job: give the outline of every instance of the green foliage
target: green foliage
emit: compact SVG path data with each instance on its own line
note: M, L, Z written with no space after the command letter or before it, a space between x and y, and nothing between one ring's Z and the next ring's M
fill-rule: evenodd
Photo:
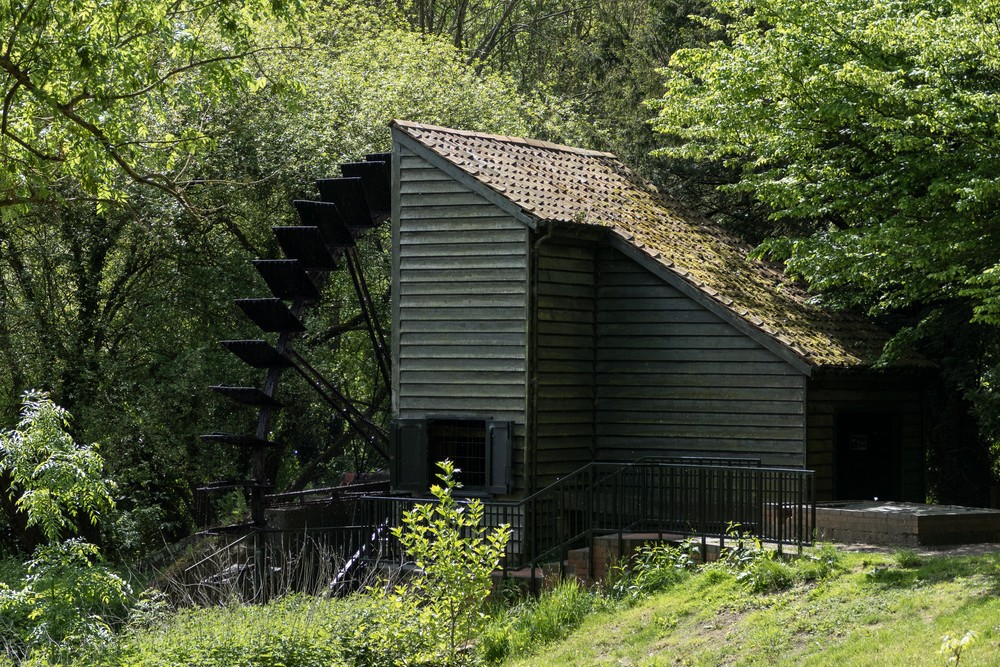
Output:
M293 0L222 1L207 4L183 0L171 2L47 0L36 2L0 1L0 16L5 17L5 46L0 58L0 94L4 98L0 155L0 208L40 202L60 191L109 202L124 199L123 178L180 196L179 177L191 156L210 147L213 141L198 124L176 124L179 109L194 107L208 113L213 107L251 86L258 76L243 63L263 48L257 36L297 15L298 3Z
M963 656L961 665L994 665L1000 658L996 620L1000 607L1000 598L992 594L997 580L998 555L993 553L970 557L939 555L926 558L917 583L906 582L894 587L868 587L863 569L893 563L892 555L838 551L836 568L821 583L794 587L778 595L759 595L736 583L730 571L710 564L696 571L684 585L674 586L632 607L617 606L589 618L564 641L545 647L534 656L504 663L523 666L574 665L733 665L789 667L843 665L874 667L945 664L938 652L943 634L974 627L981 632L979 641ZM813 555L832 550L826 547L806 552Z
M511 531L507 525L491 528L483 526L483 505L478 499L460 503L453 494L460 486L455 477L456 470L450 460L438 463L442 471L438 476L443 483L430 488L436 502L420 502L411 510L404 513L402 525L392 530L417 569L406 574L401 584L370 587L360 599L361 605L351 620L352 633L345 650L355 666L378 667L389 665L462 665L470 656L464 649L478 636L487 621L482 609L492 586L491 575L501 561Z
M992 83L1000 64L989 40L997 10L993 4L944 2L932 8L920 0L863 2L843 0L816 5L780 0L718 0L713 6L726 20L707 21L726 36L704 48L677 51L664 73L667 85L656 127L674 142L661 150L672 155L727 162L742 170L737 188L752 193L770 208L773 218L798 220L816 230L816 236L769 246L789 259L789 268L805 275L816 290L851 289L829 295L842 303L860 303L875 313L894 311L912 304L962 298L973 300L976 320L997 323L991 314L1000 292L993 276L998 261L993 204L1000 196L995 167L1000 147L988 121L997 93Z
M755 593L773 593L788 589L795 583L795 575L791 567L783 561L774 559L761 559L736 576L737 580L742 582L749 590Z
M0 628L5 639L4 652L9 658L22 659L31 654L33 658L74 655L84 647L109 641L112 636L111 624L124 618L130 597L130 587L120 576L101 564L98 548L77 538L40 546L27 565L27 574L22 589L11 589L0 583Z
M649 123L655 112L642 102L662 93L662 84L656 72L675 49L705 40L705 29L690 16L705 11L705 0L595 0L583 3L554 0L468 2L464 0L417 0L400 4L411 28L425 35L443 36L460 50L467 62L475 63L481 71L491 70L510 74L523 94L535 98L527 111L533 116L534 136L591 148L613 151L644 175L681 189L690 178L663 168L663 160L650 159L649 152L657 145Z
M198 433L252 431L252 412L234 409L206 388L221 381L249 384L260 380L217 344L218 339L252 337L252 328L232 307L232 299L260 294L261 285L249 259L279 255L271 224L294 224L293 199L315 197L314 179L338 173L338 163L390 148L388 124L394 116L518 135L528 133L528 113L536 111L504 76L477 73L445 39L408 34L396 13L352 1L308 2L293 49L282 19L298 15L294 3L275 2L277 20L259 21L253 16L265 3L211 3L187 22L200 49L230 52L235 60L220 61L210 73L194 67L152 91L121 115L125 101L114 101L101 118L151 130L133 137L128 150L182 193L187 209L166 192L130 184L115 165L64 167L35 176L58 180L50 189L36 189L37 207L5 207L0 234L0 424L13 425L19 408L17 397L29 386L43 386L73 414L76 438L101 442L109 473L122 488L116 521L104 525L109 554L136 559L151 547L184 537L191 529L192 488L210 479L249 477L248 462L232 449L196 446ZM289 445L268 471L279 484L335 483L341 471L381 467L358 441L336 450L340 425L311 387L291 376L278 389L289 409L272 421L273 438ZM332 338L330 332L353 321L358 308L347 272L338 272L325 284L322 306L306 314L309 332L296 347L359 404L375 403L375 421L386 420L386 399L374 400L370 343L361 327ZM377 307L388 311L388 233L364 239L361 251ZM160 24L87 76L115 85L131 75L118 68L116 58L129 59L157 39ZM126 205L96 207L82 181L84 169L97 168ZM240 48L217 28L217 18L243 10L235 26L252 26L253 58L239 60ZM92 14L106 20L120 3L83 3L80 23L64 35L75 40ZM122 26L143 13L169 10L162 2L122 8ZM166 56L145 61L134 76L171 65ZM62 13L65 2L32 3ZM67 43L52 39L45 50L67 49ZM86 39L112 38L92 29ZM178 143L157 143L169 131ZM171 152L179 153L168 171Z
M251 605L182 610L168 615L155 614L153 623L132 624L116 643L104 651L88 656L77 663L113 666L125 664L141 667L228 667L232 665L251 665L255 667L341 667L348 664L344 658L342 641L347 631L346 620L350 618L350 605L342 600L327 600L298 596L290 596L263 606Z
M103 460L96 444L85 446L76 444L68 433L70 418L66 411L53 403L45 393L29 391L24 394L21 418L16 429L0 435L0 471L10 476L10 494L17 498L15 506L26 515L26 525L40 527L49 543L56 542L62 534L75 532L77 518L87 518L94 526L102 516L114 507L112 495L114 483L103 477Z
M101 564L99 548L80 539L59 540L61 536L77 531L77 519L86 517L93 526L115 506L111 494L115 484L103 477L103 460L97 452L97 445L78 446L67 432L70 416L43 393L29 391L24 396L24 406L18 428L0 436L0 469L10 480L9 494L16 496L15 507L25 515L25 526L39 526L47 542L37 547L33 558L26 563L26 571L20 589L0 582L0 626L3 630L5 656L14 659L71 654L83 646L110 638L110 622L123 617L131 593L128 584L119 576Z
M528 599L508 611L497 616L484 629L479 639L478 652L490 665L514 657L530 655L544 647L569 635L591 614L607 607L598 594L588 591L575 579L561 580L553 589L544 591L537 599Z
M841 565L841 560L838 550L832 544L824 544L810 553L804 554L790 563L798 578L805 582L812 582L825 579L834 574Z
M663 135L662 155L725 166L739 177L728 190L753 199L769 213L772 238L759 248L805 279L820 301L834 307L864 310L900 332L882 360L888 364L915 349L941 363L949 390L971 403L987 436L983 439L955 422L970 406L936 398L951 411L941 430L949 434L931 445L931 484L941 501L984 503L990 441L1000 440L1000 400L995 381L1000 363L1000 141L994 127L1000 59L994 40L1000 9L996 3L834 0L818 4L787 0L715 0L715 17L703 23L723 37L709 44L676 52L664 72L665 88L655 126Z
M735 529L732 536L738 541L736 546L726 548L721 555L719 565L735 575L735 579L749 592L757 594L776 593L787 589L798 583L812 583L830 578L841 566L839 552L831 545L824 545L812 551L787 560L773 550L765 548L758 539L741 534Z
M739 525L732 525L729 530L730 538L735 540L737 544L724 549L720 556L720 563L735 573L737 581L753 593L773 593L787 589L795 583L795 574L791 566L780 558L776 551L765 548L758 538L741 533Z
M616 567L610 586L610 593L613 598L635 602L667 588L683 580L696 566L696 558L700 558L700 547L689 540L676 546L666 544L644 544L631 560Z
M964 652L977 640L978 634L974 631L970 630L960 637L948 633L943 636L939 653L946 658L946 665L958 665Z
M913 568L920 567L923 563L923 559L917 554L911 550L907 549L901 549L893 552L893 557L899 567L904 568Z
M476 636L484 624L483 606L492 586L492 573L500 565L511 530L507 525L490 528L483 526L483 504L477 499L460 503L454 496L454 491L462 485L455 479L456 468L448 460L437 463L442 472L438 475L443 485L433 485L430 490L437 502L419 503L403 515L403 525L392 530L418 570L394 595L393 599L403 599L404 603L420 607L417 617L420 630L428 636L432 662L449 665L458 664L462 658L459 650Z
M351 630L343 652L351 664L360 667L399 666L414 667L440 664L435 639L422 625L421 611L416 599L404 588L383 587L371 587L364 596L357 597L359 607L350 614Z

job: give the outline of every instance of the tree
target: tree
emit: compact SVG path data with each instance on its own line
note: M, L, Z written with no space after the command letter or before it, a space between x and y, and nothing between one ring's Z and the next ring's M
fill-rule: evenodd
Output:
M471 656L462 652L481 632L487 619L483 606L492 588L492 575L502 560L511 532L509 525L484 526L484 508L480 500L459 501L454 494L461 486L454 477L459 470L448 460L438 463L440 484L430 488L434 501L418 502L403 514L402 525L391 530L417 569L397 586L384 585L368 588L362 616L354 622L355 634L347 651L358 665L439 665L452 667L469 663Z
M61 190L45 202L25 208L7 207L0 225L0 415L8 427L16 422L21 393L29 386L43 387L76 417L71 431L78 440L102 442L109 471L122 488L117 536L142 550L190 531L192 488L209 479L246 478L249 462L233 449L205 447L196 436L214 431L247 432L254 415L213 396L207 387L220 383L252 384L260 379L217 345L220 339L255 336L252 326L233 308L232 299L263 294L264 288L249 259L279 256L271 225L297 223L291 199L315 198L314 180L338 174L339 163L389 148L389 122L394 116L513 134L528 133L527 104L505 76L477 73L445 39L409 33L400 17L345 0L309 4L296 49L282 48L283 34L260 32L255 36L261 49L247 69L267 83L239 87L210 106L197 100L172 99L172 117L129 120L136 124L197 127L207 143L183 164L185 210L170 193L112 178L127 202L99 207L74 186L74 173L59 171ZM322 306L309 313L310 335L296 345L353 397L369 396L372 376L362 353L368 338L355 320L356 304L346 272L326 281ZM334 480L347 464L366 463L358 448L336 449L338 428L329 410L304 383L291 376L279 389L290 408L274 421L275 440L286 443L281 483L303 477L306 460L336 460L328 474L322 466L301 483ZM381 293L388 275L388 240L372 234L364 251L371 287ZM283 73L295 73L297 86L282 84ZM332 332L353 326L359 330L334 338Z
M996 132L1000 69L996 33L1000 7L995 3L855 0L803 3L788 0L714 0L717 17L705 22L724 37L706 46L677 52L664 72L666 87L655 128L663 135L662 153L676 158L716 162L735 170L740 178L729 189L750 196L765 205L777 237L761 247L807 280L819 299L832 307L859 308L902 330L894 348L917 347L942 363L952 388L974 403L988 439L1000 436L997 384L1000 358L1000 135ZM985 442L954 442L971 471L983 469ZM956 476L949 491L960 493L967 482Z
M12 589L0 581L0 656L26 662L28 655L43 656L72 655L81 644L109 639L110 633L107 616L124 611L131 591L125 580L102 565L99 548L78 538L70 538L84 521L96 526L114 506L112 481L103 478L103 462L96 445L78 445L68 433L69 415L42 393L30 391L25 394L21 420L17 429L0 435L0 491L5 511L15 513L10 523L22 527L22 538L31 537L31 528L40 531L42 539L30 546L36 547L33 558L25 564L27 573L21 589Z
M664 160L649 156L656 144L649 122L656 113L642 102L662 93L662 82L657 73L677 48L707 40L706 29L691 17L705 11L707 0L491 0L472 2L468 0L395 0L412 27L420 33L445 36L480 70L502 72L512 77L523 94L537 98L536 105L547 114L534 129L533 136L613 152L647 177L670 188L687 190L688 177L676 174L679 162L664 168Z
M103 460L97 452L98 445L80 446L68 435L69 415L42 393L30 391L25 393L22 416L17 428L0 435L0 474L5 482L0 490L4 497L3 510L14 515L8 517L11 524L22 528L21 536L29 540L31 529L37 528L46 542L55 543L63 536L77 532L79 522L84 520L96 526L98 519L115 507L112 495L113 483L103 477Z
M187 0L136 2L129 0L31 0L0 0L5 29L0 55L0 208L45 203L55 196L110 202L124 199L123 182L132 182L158 189L182 200L186 186L183 175L188 159L211 145L211 139L197 123L181 125L174 122L180 110L194 106L206 112L256 81L257 75L245 62L273 45L263 45L257 34L274 36L269 26L281 26L299 12L296 0L226 0L204 3Z

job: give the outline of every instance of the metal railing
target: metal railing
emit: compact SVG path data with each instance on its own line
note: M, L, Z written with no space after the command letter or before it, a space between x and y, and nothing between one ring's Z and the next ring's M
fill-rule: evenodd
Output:
M813 470L755 467L755 462L740 462L736 465L701 465L690 462L676 463L645 459L631 464L593 462L520 501L483 500L485 526L510 525L512 533L503 567L509 569L563 560L569 549L588 545L595 536L634 533L720 539L720 547L736 531L779 546L805 546L812 543L815 523L815 491ZM362 498L363 521L373 527L387 521L389 526L401 525L404 512L418 503L436 502L432 499L381 496ZM399 560L406 559L402 549L389 530L382 533L378 553Z

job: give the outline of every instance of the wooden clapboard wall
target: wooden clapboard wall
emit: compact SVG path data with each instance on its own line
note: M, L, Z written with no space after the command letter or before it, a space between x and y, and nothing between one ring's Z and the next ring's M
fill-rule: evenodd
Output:
M528 230L526 226L404 147L397 145L399 214L393 228L393 316L394 418L415 419L432 417L489 418L514 421L513 456L513 487L523 488L523 461L526 391Z
M603 246L598 252L596 385L596 446L598 459L631 461L647 455L700 456L744 456L758 458L766 465L805 466L805 405L806 377L769 351L613 248Z
M594 459L594 366L596 321L595 296L596 260L594 247L552 240L539 245L537 257L537 313L536 317L537 387L535 430L535 488L542 488Z

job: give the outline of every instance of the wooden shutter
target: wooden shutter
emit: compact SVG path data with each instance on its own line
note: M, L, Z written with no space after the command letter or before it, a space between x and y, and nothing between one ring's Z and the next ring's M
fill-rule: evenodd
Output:
M428 450L427 425L425 420L401 420L394 423L394 480L393 487L402 490L418 492L425 492L429 488L428 479Z
M498 421L488 420L486 424L486 434L487 438L486 457L487 482L490 492L496 494L505 494L509 493L511 474L511 456L513 423L509 421Z

